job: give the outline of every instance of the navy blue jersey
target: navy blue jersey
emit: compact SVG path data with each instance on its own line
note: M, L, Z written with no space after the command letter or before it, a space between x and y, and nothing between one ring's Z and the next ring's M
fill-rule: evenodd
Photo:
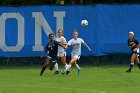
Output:
M46 51L49 51L49 56L54 57L58 56L57 55L58 49L58 42L56 41L52 41L54 42L49 42L46 47Z
M134 44L136 45L130 49L133 51L136 47L137 49L137 45L139 45L139 43L137 39L133 38L134 39L128 39L128 46L132 46Z

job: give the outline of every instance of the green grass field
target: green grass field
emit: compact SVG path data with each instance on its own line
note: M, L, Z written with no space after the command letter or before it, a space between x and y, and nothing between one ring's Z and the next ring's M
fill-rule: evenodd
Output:
M37 67L17 67L19 68L14 67L8 68L10 67L1 67L0 70L0 93L139 93L140 85L140 70L135 66L132 73L126 73L125 71L129 67L125 66L102 66L100 67L82 67L81 73L82 74L78 76L77 73L77 69L73 68L72 67L71 72L68 76L59 74L60 75L53 75L53 72L52 72L48 70L47 69L42 78L41 76L40 78L39 73L41 68Z

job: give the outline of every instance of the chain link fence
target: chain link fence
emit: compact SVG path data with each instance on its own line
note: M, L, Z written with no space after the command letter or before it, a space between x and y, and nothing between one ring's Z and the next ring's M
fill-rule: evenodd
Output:
M78 63L80 65L85 65L89 66L87 65L93 66L108 65L128 65L130 61L130 55L109 55L107 56L81 56L81 57ZM38 66L42 65L45 59L41 59L38 57L0 57L0 66ZM69 63L71 57L68 56L67 59L67 63ZM58 62L60 65L62 64L58 61Z

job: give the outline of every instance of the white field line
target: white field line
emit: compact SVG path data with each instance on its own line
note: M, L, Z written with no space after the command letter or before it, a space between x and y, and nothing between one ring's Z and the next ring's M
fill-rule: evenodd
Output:
M55 87L51 87L45 86L47 87L41 86L36 86L22 85L0 85L0 87L19 87L32 88L46 88L55 89L59 89L61 88ZM76 88L78 89L68 88L62 87L61 89L63 89L69 91L75 91L73 90L78 91L83 91L95 93L105 93L107 92L101 91L99 91L91 89L84 89ZM18 90L20 90L19 88Z

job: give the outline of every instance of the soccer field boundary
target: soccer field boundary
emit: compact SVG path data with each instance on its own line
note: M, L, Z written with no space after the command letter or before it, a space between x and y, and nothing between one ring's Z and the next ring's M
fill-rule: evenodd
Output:
M43 88L56 89L60 89L57 87L51 87L45 86L47 87L41 86L42 87L36 86L30 86L26 84L22 85L24 84L20 85L0 85L0 87L18 87L31 88ZM69 91L83 91L95 93L107 93L103 91L99 91L91 89L82 89L78 88L76 89L70 88L66 88L62 87L61 89ZM19 88L16 89L21 90ZM51 84L52 84L52 83L51 82ZM48 83L48 85L49 85L49 84Z
M75 67L75 69L71 69L71 71L70 75L54 75L52 72L48 71L41 77L39 76L40 68L36 67L38 68L17 68L19 69L12 68L8 69L4 68L6 70L0 70L1 79L0 80L0 93L10 93L8 92L15 93L46 93L72 93L131 93L133 90L135 93L139 93L139 88L140 82L139 84L140 71L137 67L133 69L132 73L126 73L125 71L127 68L127 66L100 66L96 68L96 69L92 67L85 67L80 71L82 71L80 75L77 75L77 71Z

